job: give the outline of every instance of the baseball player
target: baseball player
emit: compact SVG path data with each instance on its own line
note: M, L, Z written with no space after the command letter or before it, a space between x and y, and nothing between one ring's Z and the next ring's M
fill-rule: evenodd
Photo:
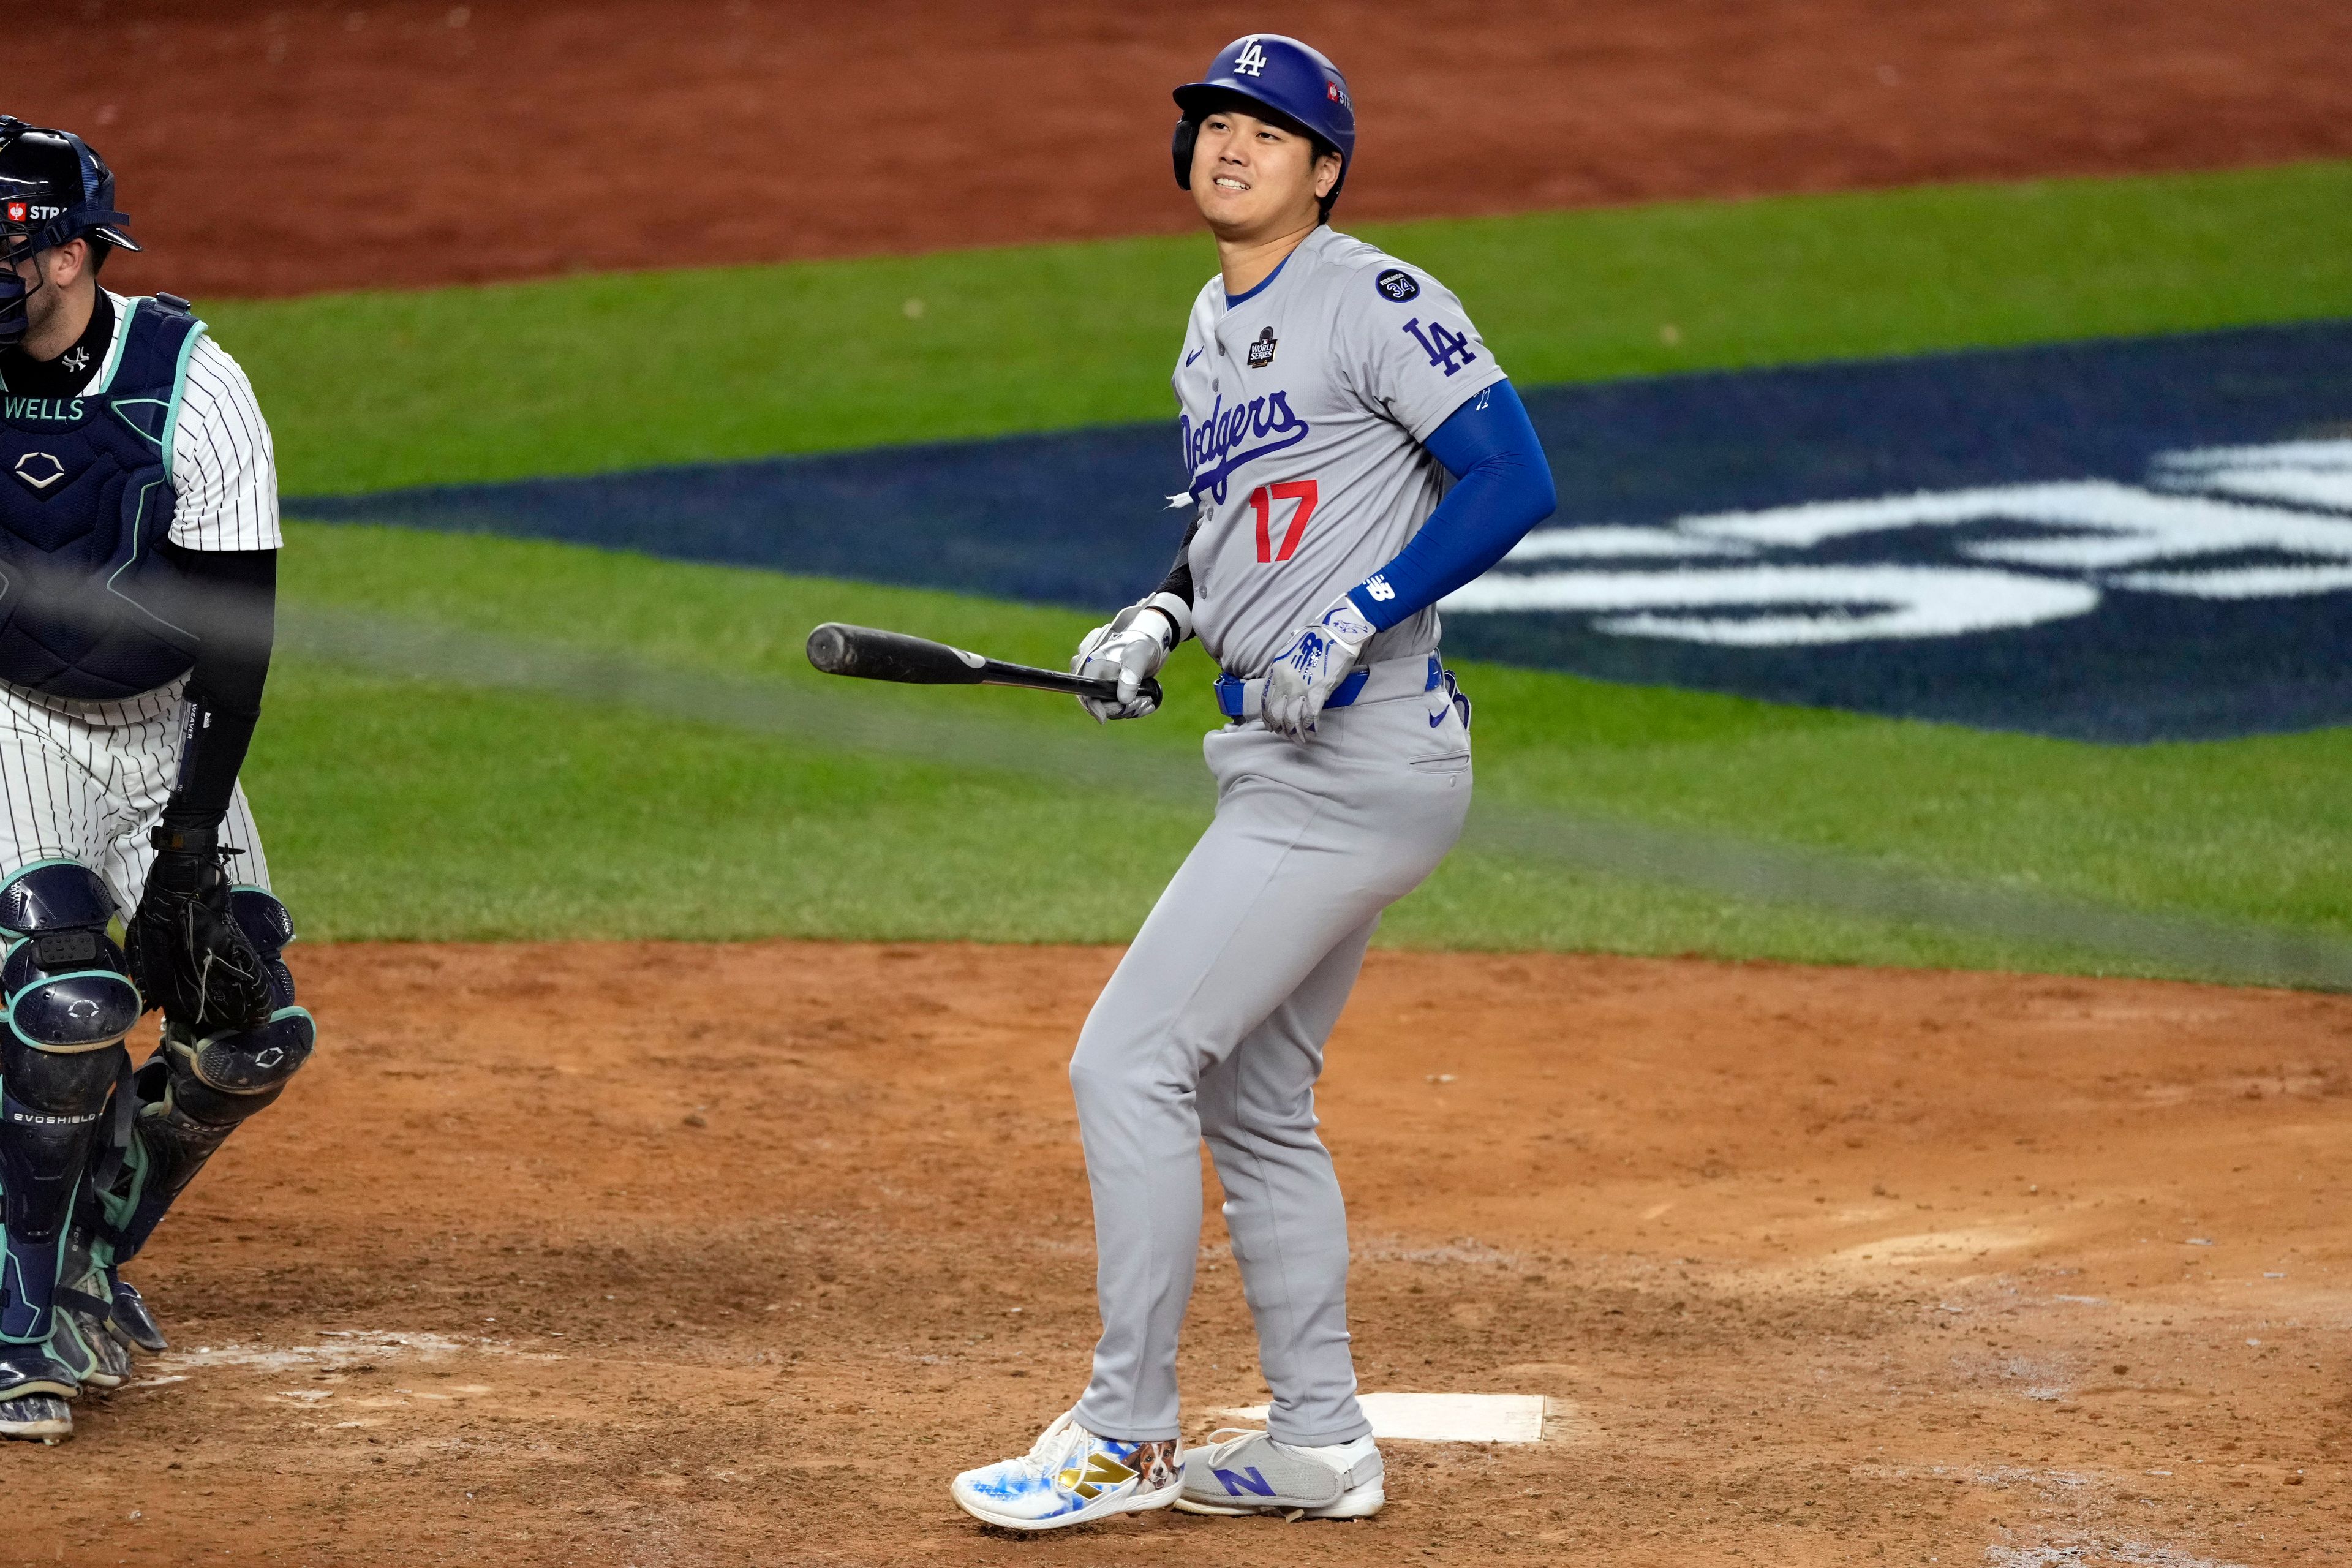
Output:
M154 1319L119 1271L234 1126L276 1098L315 1042L278 952L293 936L236 781L258 711L270 652L278 527L272 442L246 375L175 297L124 298L98 284L109 254L133 245L106 163L78 136L0 116L0 942L5 1026L0 1035L0 1435L56 1440L71 1433L68 1398L126 1376L130 1347L163 1348ZM135 1073L123 1040L144 1011L162 1007L160 1047Z
M1084 700L1097 719L1137 719L1152 710L1138 687L1192 635L1225 672L1215 684L1227 725L1204 742L1219 795L1214 820L1141 928L1084 1027L1070 1068L1094 1205L1102 1331L1085 1396L1024 1455L958 1476L950 1490L964 1510L996 1526L1040 1531L1170 1504L1196 1512L1365 1517L1383 1506L1383 1465L1357 1398L1345 1310L1346 1212L1313 1109L1323 1051L1384 908L1419 885L1457 839L1471 795L1470 706L1439 660L1437 600L1489 567L1555 506L1550 472L1522 405L1458 301L1429 275L1325 226L1354 157L1354 113L1346 80L1326 57L1288 37L1255 34L1226 47L1202 79L1179 88L1173 167L1216 240L1221 269L1194 301L1173 377L1194 520L1165 583L1085 638L1073 668L1118 679L1120 700ZM1199 1143L1206 1136L1225 1196L1223 1211L1273 1396L1266 1431L1221 1431L1204 1451L1181 1451L1175 1358L1200 1240Z

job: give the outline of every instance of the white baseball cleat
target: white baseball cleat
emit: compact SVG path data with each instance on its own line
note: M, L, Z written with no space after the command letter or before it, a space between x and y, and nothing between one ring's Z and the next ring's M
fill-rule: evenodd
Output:
M1181 1441L1126 1442L1097 1436L1076 1424L1075 1409L1050 1424L1027 1454L958 1475L950 1488L956 1504L982 1521L1007 1529L1034 1531L1086 1523L1119 1514L1164 1508L1175 1503L1184 1483Z
M1192 1452L1184 1460L1181 1494L1173 1507L1187 1512L1219 1515L1281 1513L1290 1518L1351 1519L1370 1517L1384 1507L1384 1461L1370 1436L1345 1444L1308 1447L1277 1443L1265 1431L1227 1427L1212 1434L1209 1447Z

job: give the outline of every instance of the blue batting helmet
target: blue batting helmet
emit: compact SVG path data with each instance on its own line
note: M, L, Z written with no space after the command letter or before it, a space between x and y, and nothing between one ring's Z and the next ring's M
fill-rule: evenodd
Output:
M1355 140L1353 102L1344 76L1326 56L1293 37L1255 33L1234 41L1221 51L1201 79L1177 88L1172 95L1181 112L1171 147L1178 186L1190 190L1192 160L1200 121L1223 102L1236 98L1339 152L1342 160L1340 178L1324 205L1336 199L1352 162Z

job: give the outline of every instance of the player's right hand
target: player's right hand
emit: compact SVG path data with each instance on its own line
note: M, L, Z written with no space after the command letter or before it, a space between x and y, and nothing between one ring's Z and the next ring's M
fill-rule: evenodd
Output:
M1173 647L1178 631L1166 613L1146 605L1132 605L1120 611L1112 621L1089 632L1071 661L1072 671L1081 676L1118 680L1118 701L1084 696L1077 698L1080 706L1098 721L1145 717L1156 710L1158 701L1139 692L1143 682L1159 672Z

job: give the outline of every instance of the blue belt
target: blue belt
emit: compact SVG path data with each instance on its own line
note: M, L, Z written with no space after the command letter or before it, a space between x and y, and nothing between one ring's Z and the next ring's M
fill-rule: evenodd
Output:
M1254 680L1222 673L1213 682L1220 711L1229 720L1239 721L1247 716L1249 689L1254 685L1263 690L1263 677ZM1327 710L1349 707L1360 698L1371 677L1373 666L1358 668L1346 677L1323 705ZM1428 657L1426 679L1422 691L1435 689L1443 682L1444 674L1440 658L1433 653Z

